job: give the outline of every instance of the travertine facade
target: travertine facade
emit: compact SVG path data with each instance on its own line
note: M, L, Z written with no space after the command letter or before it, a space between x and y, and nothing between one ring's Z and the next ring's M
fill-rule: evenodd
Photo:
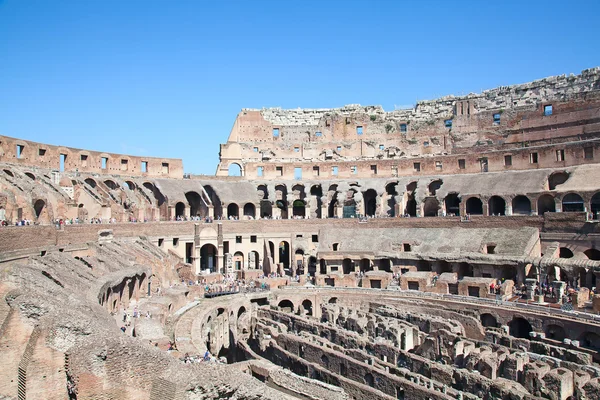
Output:
M4 363L0 377L0 398L37 399L295 399L599 399L600 395L600 295L597 289L600 267L600 68L594 68L576 76L555 77L467 96L419 102L414 109L385 112L379 107L348 106L329 110L242 110L222 151L217 176L183 176L182 160L115 155L0 137L0 245L0 342ZM241 177L225 176L234 162L241 168Z

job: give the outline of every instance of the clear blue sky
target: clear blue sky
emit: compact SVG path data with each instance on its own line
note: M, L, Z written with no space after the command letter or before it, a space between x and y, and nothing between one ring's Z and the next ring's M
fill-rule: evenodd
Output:
M219 144L225 142L240 108L283 107L336 107L352 103L383 106L386 110L449 94L462 94L600 66L600 1L544 1L530 0L510 1L323 1L83 0L0 0L0 134L53 144L126 154L183 158L186 172L214 174L218 160Z

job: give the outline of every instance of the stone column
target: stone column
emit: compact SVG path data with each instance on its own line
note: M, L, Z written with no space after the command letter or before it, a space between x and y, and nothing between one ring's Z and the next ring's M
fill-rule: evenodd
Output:
M526 292L526 299L529 300L534 300L534 289L537 283L537 279L528 278L526 280L525 278Z
M557 298L557 302L558 304L562 304L562 296L564 296L566 283L565 282L556 280L557 281L552 282Z

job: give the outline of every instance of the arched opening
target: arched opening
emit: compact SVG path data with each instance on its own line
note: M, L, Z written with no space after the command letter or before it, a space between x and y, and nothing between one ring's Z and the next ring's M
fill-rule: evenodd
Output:
M476 197L471 197L467 200L466 205L466 213L472 215L482 215L483 213L483 205L481 199L480 199Z
M11 177L14 177L14 174L12 173L13 172L7 169L5 169L3 170L5 174Z
M105 180L104 183L108 188L112 190L116 190L118 187L116 183L114 181L110 180Z
M175 208L175 212L176 218L183 218L185 215L185 204L181 202L177 202Z
M255 205L251 203L246 203L244 206L243 210L244 216L250 218L250 219L254 219L255 217Z
M305 217L305 202L302 200L295 200L293 203L293 216L296 217Z
M397 201L396 197L398 193L396 189L398 182L391 182L386 185L387 203L388 209L387 213L389 217L396 217L396 209Z
M133 189L134 191L136 186L135 186L134 182L130 181L125 181L126 186L127 184L128 189L133 191Z
M429 196L435 196L437 191L442 186L443 182L443 181L438 179L431 182L428 187L429 191Z
M521 195L519 195L514 198L512 202L513 214L516 215L531 215L531 203L528 197Z
M284 269L288 270L290 266L290 246L288 242L286 241L281 241L279 244L278 248L279 254L279 259L280 263L283 263Z
M381 259L380 262L379 269L386 272L393 272L391 271L392 265L391 260L387 258L383 258L385 259Z
M369 189L363 193L364 204L365 208L365 215L373 217L377 214L377 192L373 189Z
M372 374L371 373L367 373L364 378L365 384L371 387L374 387L375 381L375 380Z
M538 215L542 215L547 212L556 212L556 208L555 199L551 196L547 194L540 196L537 201L537 205Z
M200 265L202 270L208 270L212 273L213 272L217 272L216 270L217 250L215 246L211 244L206 244L201 247L200 252Z
M289 219L288 213L287 190L287 186L280 184L281 185L276 185L275 189L276 193L276 198L275 205L280 211L280 215L282 219Z
M278 303L278 307L281 311L290 313L294 312L294 307L293 303L289 300L283 300Z
M362 272L366 272L371 270L371 262L369 259L363 258L360 262L360 271Z
M496 215L500 216L504 216L505 215L506 207L506 203L504 199L502 197L498 196L492 196L489 201L488 204L488 215L492 216Z
M328 300L328 304L337 304L338 299L337 297L333 297Z
M417 186L417 182L412 182L407 185L406 190L406 198L405 215L408 215L412 217L416 217L417 213L417 203L415 197L415 193Z
M510 321L509 326L509 332L511 336L519 338L529 338L529 333L533 331L531 324L525 319L520 317L516 317Z
M446 215L453 216L459 216L460 214L460 204L461 200L458 195L457 193L451 193L446 196L444 200L445 204L446 211Z
M242 270L244 265L244 255L242 252L238 251L239 252L235 252L233 258L234 267L236 271Z
M34 174L30 172L26 172L25 175L32 180L34 180L35 182L36 179Z
M498 323L495 317L489 313L485 313L480 315L480 319L482 326L487 327L498 327Z
M566 337L566 333L563 327L562 327L558 325L551 324L546 327L545 334L546 334L546 338L555 340L560 341L562 342Z
M592 248L583 252L586 257L591 260L593 260L600 261L600 250Z
M272 204L269 198L269 194L268 189L266 185L259 185L257 190L260 201L260 218L272 218Z
M345 274L349 274L353 272L354 272L354 266L352 260L348 258L345 258L342 262L343 273Z
M320 274L324 275L327 274L327 264L325 259L320 259L319 264L320 262Z
M310 190L310 195L314 197L316 205L316 207L314 211L315 213L315 217L318 218L322 218L322 195L323 197L321 185L313 185Z
M338 217L337 212L338 204L338 200L337 185L332 185L329 187L328 194L329 201L328 206L328 217L330 218L334 218Z
M228 172L228 176L242 176L242 169L240 165L236 163L233 163L229 165Z
M258 269L260 268L260 264L259 253L256 251L250 251L249 254L249 263L248 268L253 269Z
M592 332L584 332L580 338L580 345L584 347L596 350L600 350L600 335L597 334Z
M222 203L220 198L213 188L209 185L205 185L204 189L208 198L213 206L213 214L215 218L222 217L223 210L222 209Z
M574 254L571 250L566 247L560 247L559 250L559 258L571 258L575 255Z
M92 188L95 188L97 185L96 181L90 178L87 178L83 181Z
M550 190L555 190L557 186L562 184L566 182L569 178L569 174L566 172L562 171L560 172L556 172L551 174L548 178L549 191Z
M562 204L562 208L563 212L580 212L584 211L584 202L581 196L575 193L569 193L563 197Z
M593 218L593 219L597 220L600 219L600 192L597 192L591 199L591 211Z
M324 353L321 357L321 363L327 370L329 367L329 359Z
M296 268L296 274L299 275L303 275L304 273L304 250L299 248L295 250L294 257L294 265Z
M184 194L190 207L190 215L194 217L195 216L200 216L201 212L201 208L202 200L200 194L194 191L191 191ZM183 211L182 214L180 215L183 215Z
M438 200L434 197L429 197L425 199L423 208L424 212L424 217L433 217L438 216L438 212L440 205Z
M34 209L36 217L37 218L39 218L42 212L46 205L44 201L40 199L38 199L34 204Z
M356 217L357 213L356 207L357 205L356 200L353 198L356 193L355 189L350 189L347 193L344 202L343 200L342 215L343 218L352 218Z
M239 218L239 209L238 205L234 203L230 203L227 207L227 213L228 217L233 218Z
M308 260L308 274L311 276L315 276L316 272L317 265L317 261L316 257L312 256L310 256Z
M312 302L309 300L307 299L302 302L303 309L304 307L305 313L306 315L311 316L313 315L313 309Z

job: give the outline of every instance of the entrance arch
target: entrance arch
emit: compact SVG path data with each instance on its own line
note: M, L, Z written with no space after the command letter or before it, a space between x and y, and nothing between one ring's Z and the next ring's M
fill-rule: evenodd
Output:
M241 166L237 163L233 163L229 165L228 170L228 176L243 176L243 170Z
M239 218L239 207L238 205L234 203L230 203L227 208L227 215L228 217L232 217Z
M460 214L460 203L461 201L457 193L451 193L446 196L444 200L446 211L446 215L453 216L459 216Z
M352 260L348 258L346 258L342 261L342 265L343 273L345 274L349 274L353 272L354 272L354 268Z
M34 209L36 217L37 218L39 218L42 212L46 205L45 201L40 199L38 199L34 204Z
M593 260L600 261L600 250L593 248L592 248L583 252L586 257L591 260Z
M489 313L485 313L480 315L480 319L481 323L484 327L498 327L498 323L495 317Z
M246 203L244 206L243 212L245 217L248 217L254 219L255 217L255 208L254 204L250 203Z
M493 215L497 215L504 216L505 214L506 207L506 203L504 199L502 197L498 196L492 196L489 201L488 204L488 215L492 216Z
M593 219L598 220L596 219L600 219L600 192L597 192L591 199L591 210L590 210L593 215Z
M519 195L514 198L512 202L513 214L516 215L527 215L531 214L531 204L530 199L523 195Z
M212 273L213 272L217 272L217 267L216 263L217 257L217 248L212 244L206 244L201 247L200 252L200 265L202 270L208 270Z
M237 271L242 270L244 265L244 255L241 251L237 251L239 252L234 253L233 259L234 269Z
M293 303L289 300L283 300L279 302L277 307L281 309L282 311L291 313L295 311L294 310L295 308Z
M567 336L565 331L563 327L558 325L551 324L546 327L545 333L547 338L559 341L563 341Z
M482 200L476 197L471 197L467 200L466 205L466 213L472 215L482 215L483 213L483 205Z
M200 194L194 191L191 191L184 194L187 200L190 207L190 215L193 216L198 216L202 213L200 211L202 202ZM178 216L182 215L183 217L184 213L182 210L181 214L180 214L176 212L177 217Z
M185 207L184 203L180 202L177 202L175 208L175 218L184 217L185 213Z
M284 269L289 269L290 265L290 246L288 242L286 241L281 241L279 244L278 248L279 254L279 259L280 263L283 263Z
M306 315L311 316L313 315L313 306L311 301L307 299L302 302L302 305L306 313Z
M365 191L363 195L365 211L365 215L374 217L376 215L377 207L377 192L373 189L367 189L369 190Z
M295 200L293 203L293 216L296 217L305 217L305 202L302 200Z
M547 212L556 212L556 208L555 199L550 195L547 194L540 196L537 201L537 203L538 215L542 215Z
M519 338L529 338L529 333L533 331L531 324L525 319L520 317L516 317L510 321L509 326L509 331L510 335Z
M423 208L424 212L424 217L434 217L438 216L438 211L440 207L439 201L434 197L429 197L425 199Z
M581 196L575 193L570 193L563 197L562 204L562 208L563 212L580 212L584 211L584 202Z

